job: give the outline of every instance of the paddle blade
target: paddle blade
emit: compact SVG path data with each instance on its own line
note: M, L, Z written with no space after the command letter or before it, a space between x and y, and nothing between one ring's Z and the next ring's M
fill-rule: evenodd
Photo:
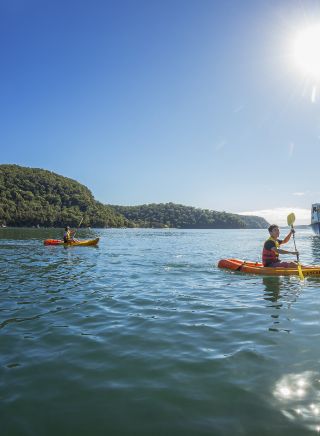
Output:
M304 277L300 263L298 263L298 270L299 276L301 280L304 280Z
M296 214L292 213L287 216L287 220L288 226L292 226L294 224L295 220L295 215Z

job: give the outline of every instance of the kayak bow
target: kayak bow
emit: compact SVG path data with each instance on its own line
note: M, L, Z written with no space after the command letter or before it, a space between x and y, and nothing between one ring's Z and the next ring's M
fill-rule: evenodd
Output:
M221 259L218 263L218 267L221 268L248 274L255 274L269 276L280 276L299 275L298 266L295 268L271 267L264 267L262 263L256 262L247 261L238 259ZM313 266L301 266L302 271L304 276L320 276L320 265Z

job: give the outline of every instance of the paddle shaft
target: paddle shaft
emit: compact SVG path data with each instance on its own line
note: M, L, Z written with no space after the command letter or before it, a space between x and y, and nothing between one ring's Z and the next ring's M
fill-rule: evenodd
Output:
M295 235L293 232L292 236L293 234L293 238L295 250L297 252L296 244L295 239ZM297 258L297 262L299 262L299 255L298 253L296 254ZM291 229L294 230L293 225L291 225Z
M83 220L83 217L82 217L76 230L73 235L73 237L74 237L78 230Z
M299 255L297 251L295 239L293 224L295 221L295 217L294 213L292 213L288 215L287 220L288 225L291 226L293 237L295 250L297 254L296 253L297 259L297 263L298 273L301 280L304 280L304 276L302 270L301 265L299 261Z

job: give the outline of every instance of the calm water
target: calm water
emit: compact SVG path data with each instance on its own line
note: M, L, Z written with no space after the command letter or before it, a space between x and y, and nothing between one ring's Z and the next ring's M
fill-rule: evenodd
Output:
M0 430L2 436L31 435L78 435L284 435L299 435L318 434L320 427L320 300L319 296L320 278L310 278L301 283L297 277L265 278L221 271L215 266L221 257L258 258L267 232L262 230L97 230L79 232L79 238L100 235L100 247L46 247L41 244L44 238L61 236L59 230L0 229ZM320 263L320 240L308 230L299 230L296 235L302 263Z

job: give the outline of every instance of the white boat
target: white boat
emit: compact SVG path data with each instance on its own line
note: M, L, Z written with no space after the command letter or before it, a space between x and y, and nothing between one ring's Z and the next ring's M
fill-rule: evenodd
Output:
M320 235L320 203L314 203L316 204L312 204L311 213L311 226L315 234Z

